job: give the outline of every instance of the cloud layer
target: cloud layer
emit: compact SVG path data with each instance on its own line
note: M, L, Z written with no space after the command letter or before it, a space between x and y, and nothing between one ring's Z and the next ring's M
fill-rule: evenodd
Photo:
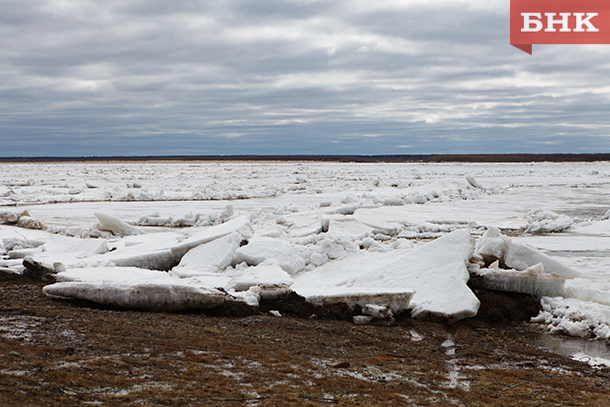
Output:
M22 0L0 2L0 89L0 156L172 155L193 154L380 154L530 152L597 152L610 150L610 75L610 45L535 45L532 57L509 45L509 1L306 1L270 0L213 2L209 1L113 0Z

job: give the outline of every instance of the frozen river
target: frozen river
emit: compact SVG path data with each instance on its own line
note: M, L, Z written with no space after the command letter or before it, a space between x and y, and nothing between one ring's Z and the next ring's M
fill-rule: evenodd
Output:
M610 164L606 162L582 163L470 164L372 163L198 162L88 163L58 163L0 164L0 211L4 216L0 231L3 268L19 271L18 248L43 262L62 263L62 270L107 270L117 262L99 260L108 254L87 252L86 247L72 252L61 249L66 242L104 240L118 251L149 244L147 254L166 248L176 249L183 241L232 220L243 219L249 229L245 236L241 224L230 230L251 241L249 245L226 250L224 264L200 247L198 257L192 257L168 274L198 279L199 283L246 289L258 281L297 287L313 297L334 292L351 293L356 289L393 295L391 278L401 280L395 265L403 259L431 268L424 255L439 257L429 242L443 236L447 245L460 245L460 229L478 241L489 227L496 226L515 244L529 245L583 275L567 279L561 296L543 298L545 312L536 319L552 332L588 338L610 338L610 222L604 216L610 208ZM136 228L136 234L100 231L95 213L108 214ZM25 218L40 221L45 231L9 225L7 217L27 211ZM456 292L456 301L444 307L468 307L471 300ZM426 288L419 287L411 305L429 302L431 297L417 298ZM382 283L370 276L372 269L388 276ZM461 259L460 248L454 247L446 259ZM73 275L65 281L87 281L87 277ZM226 236L225 247L213 249L216 254L233 244ZM202 260L214 265L214 270L198 265ZM35 241L43 245L27 248L27 241ZM12 248L15 259L8 259Z

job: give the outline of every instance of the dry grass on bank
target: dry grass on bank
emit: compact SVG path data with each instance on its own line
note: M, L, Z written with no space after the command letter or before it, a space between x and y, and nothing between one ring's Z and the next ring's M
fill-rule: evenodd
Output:
M94 405L117 406L387 406L461 406L610 406L610 373L530 346L522 339L528 326L520 324L496 325L478 321L464 321L453 326L407 319L394 326L356 326L349 322L254 315L239 317L215 317L203 314L175 314L109 310L71 302L47 299L41 292L42 284L22 279L5 277L0 283L0 406L73 406Z

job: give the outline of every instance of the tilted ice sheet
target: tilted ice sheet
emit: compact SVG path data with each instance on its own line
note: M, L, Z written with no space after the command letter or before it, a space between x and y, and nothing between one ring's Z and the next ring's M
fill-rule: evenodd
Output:
M466 285L469 279L467 264L474 249L474 244L468 232L463 230L454 232L406 253L400 250L386 253L373 253L348 257L343 260L327 263L311 273L296 277L292 288L299 293L316 298L325 292L332 296L337 292L343 292L346 288L350 290L377 290L381 293L401 290L414 293L409 306L412 310L411 315L415 317L428 318L452 322L476 315L479 305L478 299Z
M182 277L222 273L228 267L232 264L236 251L244 238L239 232L232 232L230 234L202 244L191 249L181 258L180 263L171 270L171 274Z
M178 280L165 272L132 267L96 267L92 268L76 268L57 273L57 282L81 282L118 283L141 282L147 282L154 281L171 283Z
M563 294L564 300L557 298L547 306L564 308L568 307L572 310L582 309L584 313L572 312L562 315L562 320L579 325L582 331L576 336L598 336L592 332L595 328L606 315L610 316L610 250L606 233L610 222L606 220L588 223L582 227L576 227L569 232L547 236L524 236L519 239L560 260L566 264L585 273L582 277L566 281ZM572 330L559 330L554 328L559 320L553 319L554 325L549 325L552 331L567 333ZM587 320L591 315L595 315L592 320ZM565 322L562 326L568 327L569 323ZM597 309L593 314L588 310ZM584 328L588 327L594 327L588 331Z
M495 267L485 268L475 270L474 274L479 277L481 286L488 289L509 292L515 292L528 294L539 297L542 296L559 296L564 295L565 287L564 289L565 279L555 275L544 273L544 265L539 263L524 270L506 269L501 269L497 266L498 262L494 262Z
M553 274L563 278L570 278L582 277L582 272L571 268L560 261L549 256L531 246L517 242L516 240L503 235L498 228L491 226L477 242L476 250L476 254L481 256L485 260L486 264L496 261L510 269L525 270L536 265L541 264L544 273Z

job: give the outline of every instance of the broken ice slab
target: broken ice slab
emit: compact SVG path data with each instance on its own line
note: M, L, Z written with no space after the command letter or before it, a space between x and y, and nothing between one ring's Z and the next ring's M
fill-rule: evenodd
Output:
M469 185L470 185L475 188L485 190L485 188L478 183L475 178L474 175L470 174L465 176L465 178Z
M54 249L34 258L50 262L62 262L67 268L78 267L94 267L112 265L123 267L138 267L151 270L169 270L179 263L180 259L174 256L170 248L178 243L179 235L174 233L157 233L147 235L127 237L112 243L113 249L100 254L87 253L83 250L93 250L94 245L89 248L85 246L81 247L75 245L73 249L81 251L62 253ZM57 246L63 242L68 246L69 242L68 238L59 239L55 238L52 246ZM108 245L99 246L95 251L100 252L108 249Z
M365 293L378 292L415 292L408 308L412 309L412 316L416 318L440 320L452 323L461 319L476 316L480 302L467 286L469 278L467 263L473 253L474 245L470 234L464 230L458 230L412 250L395 250L384 253L359 252L347 254L344 258L325 263L309 272L295 276L292 288L301 295L307 298L322 294L326 296L338 293L361 291Z
M177 266L172 269L171 273L180 277L189 277L201 275L206 275L223 272L232 263L235 253L243 239L242 235L236 232L232 233L196 247L187 252L182 258Z
M297 213L283 216L280 222L287 226L289 231L289 235L294 238L304 237L327 232L329 227L329 220L325 218L321 217L319 213L311 212L304 213Z
M500 230L496 227L490 226L487 231L479 240L476 247L476 253L484 259L487 264L492 262L498 260L509 268L519 270L523 270L541 263L543 264L545 273L554 275L565 278L572 278L581 277L583 273L574 269L528 245L521 244L508 237L501 234Z
M222 224L208 228L189 237L171 249L173 254L178 258L182 258L189 250L202 244L206 243L234 232L240 232L245 239L251 237L252 231L249 219L244 216L239 216Z
M42 291L47 295L52 297L69 298L91 301L96 303L114 307L154 311L174 311L190 309L209 309L222 305L228 295L224 292L211 287L195 286L179 280L175 282L159 281L149 281L133 283L125 282L112 283L102 282L63 282L45 286Z
M513 292L528 294L535 296L544 296L555 297L564 295L564 287L565 279L556 275L544 273L544 266L540 263L521 271L512 269L511 270L496 268L480 269L473 273L476 277L476 284L484 288L498 291Z
M22 259L26 257L27 256L34 256L39 254L43 252L42 247L37 247L39 248L29 249L18 249L20 250L15 249L8 252L8 258L11 259Z
M354 215L354 219L371 228L382 230L389 235L396 235L403 227L403 223L401 223L399 217L398 219L389 211L385 208L365 208L360 210Z
M93 214L98 218L98 228L101 230L108 231L116 235L122 236L137 235L145 233L145 232L137 228L126 223L120 219L114 216L107 214L97 212Z
M250 265L257 265L267 260L273 259L281 266L283 270L290 274L294 274L304 270L308 262L312 252L305 246L293 244L283 239L255 235L249 240L248 244L237 249L233 261L234 265L244 262Z
M452 323L464 318L476 316L480 303L477 298L467 286L469 275L467 268L467 261L473 255L474 245L470 234L464 230L458 230L422 246L403 255L391 263L374 268L365 274L357 277L352 283L352 287L408 287L415 290L411 305L412 311L411 316L415 318L439 320Z
M336 288L334 291L323 294L318 294L304 295L308 302L318 306L326 306L339 303L347 304L351 309L357 305L364 307L370 304L384 306L388 306L393 313L397 313L404 310L408 309L412 297L414 293L412 290L396 289L398 290L386 289L346 288Z
M160 281L171 282L177 279L162 271L149 270L135 267L92 267L90 268L73 268L57 273L56 277L58 282L88 282L111 283L141 282Z
M137 244L127 244L130 238L125 238L125 245L117 250L83 259L82 263L89 267L112 265L123 267L136 267L154 270L162 270L167 271L179 265L184 255L190 250L196 247L227 235L235 231L239 232L243 236L250 231L249 221L244 217L240 217L220 225L207 228L178 243L174 236L177 234L150 234L153 239Z
M152 270L161 270L166 271L170 270L179 263L180 259L173 255L172 250L167 249L157 251L138 254L134 254L118 252L116 254L112 252L104 257L98 258L100 259L106 260L96 264L104 264L113 265L121 267L137 267Z
M540 263L544 265L544 272L565 278L571 278L582 277L583 273L568 266L558 260L552 258L532 247L527 245L523 245L515 242L511 242L505 255L505 262L507 266L518 270L522 270Z
M370 227L355 219L343 217L341 218L333 218L329 219L329 230L327 234L330 237L349 237L362 238L371 234L374 230L374 228Z
M269 286L282 285L289 286L294 282L290 276L277 262L270 260L253 267L249 267L239 273L226 284L225 288L237 291L245 291L251 288L249 287L261 285L264 286Z

